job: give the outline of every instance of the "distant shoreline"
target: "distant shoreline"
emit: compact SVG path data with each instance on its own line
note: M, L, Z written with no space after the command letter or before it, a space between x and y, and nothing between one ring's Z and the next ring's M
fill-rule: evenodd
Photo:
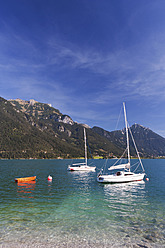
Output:
M0 158L0 160L75 160L82 159L82 160L85 158ZM150 157L146 158L146 157L144 158L140 158L143 159L165 159L165 157L160 157L148 158ZM88 160L106 160L107 158L94 158L92 159L92 158ZM110 160L119 159L117 158L108 158ZM130 158L133 159L138 159L136 158Z

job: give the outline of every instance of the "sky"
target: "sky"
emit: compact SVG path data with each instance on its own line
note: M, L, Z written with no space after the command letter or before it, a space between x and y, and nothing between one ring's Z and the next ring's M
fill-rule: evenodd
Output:
M126 102L127 116L129 125L136 123L148 128L165 138L165 9L165 0L159 0L52 0L0 0L0 96L8 100L19 98L25 100L33 99L43 103L50 103L55 108L59 109L61 113L69 115L75 121L89 125L90 127L97 126L109 131L123 128L123 122L118 121L123 102Z

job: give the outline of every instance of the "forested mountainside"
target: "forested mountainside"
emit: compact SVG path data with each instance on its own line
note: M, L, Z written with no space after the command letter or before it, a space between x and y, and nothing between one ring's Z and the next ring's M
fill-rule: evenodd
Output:
M165 156L165 139L148 128L146 128L138 124L133 124L130 128L134 138L139 152L142 157L158 157ZM102 136L105 137L116 145L122 148L126 147L126 136L125 129L111 132L106 131L103 129L98 127L94 127L91 129L97 133ZM134 155L134 148L132 140L130 138L130 150Z
M33 100L25 101L19 99L15 100L6 100L0 97L0 158L69 158L84 157L84 150L83 131L84 125L74 122L68 115L64 115L58 110L54 108L49 104L40 103ZM110 141L96 133L90 128L86 128L88 141L92 155L95 156L101 156L105 157L114 155L118 156L122 153L122 149L116 146Z
M125 129L111 132L109 132L99 127L95 127L91 128L84 124L79 124L73 121L71 117L67 115L63 115L59 110L54 108L49 104L37 102L33 100L25 101L20 99L12 100L6 100L0 97L0 158L73 158L84 157L84 145L83 128L86 127L87 137L88 142L92 156L102 156L103 158L119 156L122 154L126 146ZM134 137L139 151L142 157L152 157L165 156L165 139L149 129L135 123L131 128ZM135 152L130 141L131 149L131 155L135 157ZM90 156L89 149L88 150L88 156Z

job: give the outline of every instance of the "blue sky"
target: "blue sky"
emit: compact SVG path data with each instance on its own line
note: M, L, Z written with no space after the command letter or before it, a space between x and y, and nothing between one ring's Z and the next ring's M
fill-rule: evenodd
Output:
M128 120L130 125L137 123L142 125L165 137L165 9L165 0L159 0L59 0L0 0L0 96L6 99L14 99L19 98L25 100L34 99L40 102L50 103L64 114L70 115L74 121L87 124L92 127L98 126L110 131L115 130L122 103L126 101ZM122 128L119 121L118 129Z

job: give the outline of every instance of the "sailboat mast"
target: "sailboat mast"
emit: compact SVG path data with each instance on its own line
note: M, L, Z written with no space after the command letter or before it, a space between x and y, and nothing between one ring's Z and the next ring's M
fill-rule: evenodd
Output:
M127 121L126 112L125 104L123 101L124 114L125 120L126 132L127 146L128 160L129 166L130 164L130 155L129 144L128 129L128 125ZM130 170L130 165L129 167L129 172Z
M87 152L86 139L86 132L84 127L84 135L85 149L85 162L87 166Z

